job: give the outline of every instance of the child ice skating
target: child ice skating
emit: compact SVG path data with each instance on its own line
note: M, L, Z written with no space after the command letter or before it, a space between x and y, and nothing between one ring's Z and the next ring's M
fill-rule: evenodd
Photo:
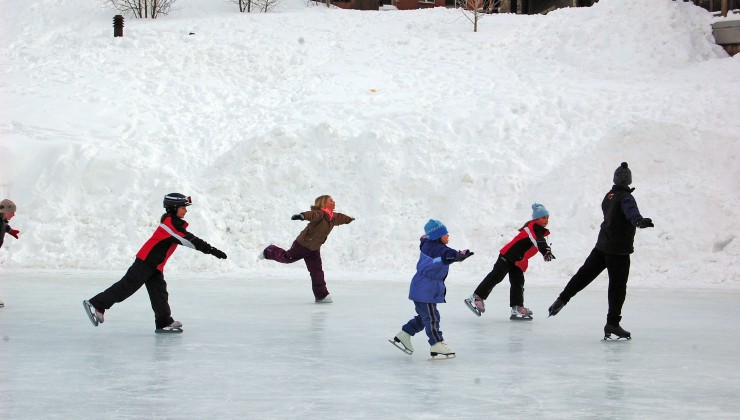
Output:
M532 219L525 224L514 238L502 248L491 272L484 278L471 296L464 300L469 309L479 316L485 311L485 302L494 287L508 274L510 285L510 296L511 320L532 320L533 312L524 306L524 274L528 267L528 260L539 251L547 263L555 258L545 238L550 233L546 228L549 221L549 213L544 205L535 202L532 206Z
M15 203L8 199L3 199L0 203L0 247L2 247L6 233L12 236L16 239L19 239L20 231L12 228L9 224L9 222L14 216L17 209ZM0 308L4 307L4 302L0 299Z
M606 268L608 275L608 310L604 334L604 340L610 339L613 333L619 338L631 339L631 334L620 326L622 308L625 300L630 266L630 256L634 251L634 238L637 228L655 227L651 219L642 217L632 193L635 189L628 186L632 183L632 175L627 163L623 162L615 171L611 190L604 196L601 206L604 219L601 225L596 245L581 267L571 279L549 309L550 317L558 314L569 301L573 297L587 286Z
M428 342L431 347L430 352L431 356L443 355L447 358L455 357L455 352L446 346L440 326L440 316L436 304L445 302L446 289L445 280L448 274L450 264L463 261L475 253L466 250L457 251L448 247L449 235L446 227L441 221L430 219L424 227L425 235L420 238L420 256L417 263L416 272L410 284L409 299L413 301L417 315L405 324L397 335L390 342L410 356L414 350L411 341L411 337L425 329L428 338Z
M227 259L226 254L186 230L188 224L184 219L188 208L192 203L191 198L179 193L171 193L164 196L163 203L166 213L161 216L160 224L151 237L142 247L137 254L134 262L122 279L115 283L107 289L88 300L83 301L83 306L94 327L104 322L104 313L116 303L122 302L135 293L142 285L146 286L155 316L155 333L182 333L182 323L173 319L168 301L167 284L163 275L164 266L178 245L183 245L220 259Z
M316 198L311 210L293 215L290 220L304 221L309 222L287 251L273 244L266 247L259 257L264 259L273 260L287 265L303 259L309 272L312 284L312 289L316 303L332 303L332 298L327 288L323 270L320 249L335 226L351 223L355 219L344 214L335 211L335 203L332 197L328 195L323 195Z

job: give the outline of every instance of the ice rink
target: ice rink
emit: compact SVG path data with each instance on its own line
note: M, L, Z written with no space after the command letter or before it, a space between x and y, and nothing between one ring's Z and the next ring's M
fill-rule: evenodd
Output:
M153 318L145 289L106 313L106 322L95 329L85 315L81 303L117 280L121 273L2 272L0 296L7 304L0 312L0 419L145 418L201 419L230 418L507 418L538 419L611 418L615 419L740 418L740 335L737 325L740 314L740 292L732 290L650 290L629 288L622 325L632 332L632 341L601 342L606 309L606 280L603 276L571 301L557 317L547 318L545 313L560 289L527 284L526 303L535 313L532 323L508 320L508 281L496 286L482 318L476 318L461 302L478 282L448 282L448 303L440 305L441 323L447 344L458 353L456 359L431 361L425 335L414 336L415 353L409 357L387 342L414 313L405 282L329 274L328 281L335 304L314 305L306 272L288 269L271 274L217 275L167 274L173 316L184 323L183 335L154 335Z

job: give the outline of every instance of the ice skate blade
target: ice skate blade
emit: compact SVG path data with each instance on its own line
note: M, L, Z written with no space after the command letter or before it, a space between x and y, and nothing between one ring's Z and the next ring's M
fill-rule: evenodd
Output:
M180 328L164 328L160 329L155 329L155 333L158 334L179 334L183 332L184 331Z
M511 317L510 315L510 320L517 321L531 321L534 319L530 316L531 317L518 317L514 315L512 315Z
M82 304L89 319L92 324L96 327L99 325L99 320L98 322L97 318L91 310L92 306L88 301L84 300L83 300Z
M615 341L613 342L624 340L624 341L628 341L631 340L631 336L623 337L621 337L617 336L616 338L612 338L611 335L605 335L602 341L608 342L609 341Z
M412 355L413 351L405 347L402 343L394 341L397 339L393 338L395 339L388 340L388 341L400 350L409 355Z
M481 311L469 300L471 299L465 299L464 301L466 305L475 315L479 317L481 316Z
M448 360L453 359L457 356L456 355L455 353L446 354L436 353L432 352L431 354L430 361L439 360Z

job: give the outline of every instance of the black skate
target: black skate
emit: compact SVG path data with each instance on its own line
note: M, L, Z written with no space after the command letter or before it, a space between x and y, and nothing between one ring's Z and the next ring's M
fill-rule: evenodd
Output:
M167 326L163 328L161 328L155 329L155 333L160 334L178 334L183 332L182 327L182 323L178 321L174 321L174 322Z
M621 326L617 325L606 324L604 328L604 341L611 340L615 340L610 336L613 334L617 336L616 340L623 339L631 340L631 335L629 331L624 330Z
M548 317L554 316L558 314L561 309L567 304L558 298L548 309L549 313Z

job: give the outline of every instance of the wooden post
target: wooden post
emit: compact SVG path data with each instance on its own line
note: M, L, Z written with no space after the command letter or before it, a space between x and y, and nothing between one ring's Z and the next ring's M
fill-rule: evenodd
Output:
M729 7L729 0L722 0L721 9L721 16L725 17L728 15Z

